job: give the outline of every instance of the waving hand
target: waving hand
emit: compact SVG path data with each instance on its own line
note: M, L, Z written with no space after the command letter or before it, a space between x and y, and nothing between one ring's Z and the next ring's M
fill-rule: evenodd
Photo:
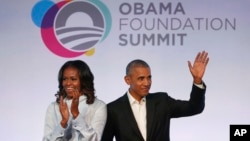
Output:
M202 82L202 79L206 69L206 67L209 61L208 54L207 52L204 51L200 52L199 52L196 57L194 61L193 66L189 60L188 63L189 69L193 77L194 81L194 83L199 84L203 83Z

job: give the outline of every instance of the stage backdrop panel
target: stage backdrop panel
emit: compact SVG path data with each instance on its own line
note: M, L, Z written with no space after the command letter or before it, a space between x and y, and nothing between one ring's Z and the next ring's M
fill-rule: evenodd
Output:
M42 140L45 114L48 105L55 100L54 94L58 91L57 74L62 64L69 60L81 59L89 65L95 76L96 96L107 104L125 93L128 87L124 81L125 69L128 62L134 59L142 59L148 62L151 67L153 84L150 92L166 91L172 97L185 100L189 98L192 84L192 77L189 71L187 61L193 61L197 53L204 50L208 52L210 59L204 79L207 86L205 110L202 114L190 117L172 119L170 133L172 141L229 141L229 124L250 124L249 86L250 76L250 42L249 38L250 28L249 7L250 1L244 0L208 0L202 1L198 0L180 1L172 0L168 1L162 0L136 0L132 1L120 0L67 1L59 0L54 1L44 0L27 0L21 2L17 0L3 0L0 6L0 38L0 87L1 91L0 98L0 129L1 133L0 140L5 141L23 140L28 141Z

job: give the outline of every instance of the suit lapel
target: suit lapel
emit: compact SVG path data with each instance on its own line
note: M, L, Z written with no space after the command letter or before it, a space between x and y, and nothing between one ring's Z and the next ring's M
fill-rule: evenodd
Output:
M129 101L127 94L125 94L122 98L123 104L122 102L122 107L124 108L122 108L124 115L131 124L130 124L133 131L131 132L136 132L136 135L137 133L139 138L141 138L139 139L143 141L144 140L142 136L138 126L135 118L130 104ZM128 125L129 127L129 122Z
M156 106L153 100L151 98L149 93L146 97L146 103L147 119L147 140L150 141L151 135L153 131L151 130L153 130L153 126L154 118L155 112L154 114Z

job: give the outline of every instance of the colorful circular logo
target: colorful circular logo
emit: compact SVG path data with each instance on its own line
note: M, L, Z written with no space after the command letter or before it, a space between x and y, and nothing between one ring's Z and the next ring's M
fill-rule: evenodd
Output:
M35 4L32 10L32 19L35 25L41 28L41 36L44 43L49 50L55 54L62 57L70 58L79 56L84 54L88 56L93 55L95 50L94 47L97 43L102 42L108 35L110 31L111 27L111 16L109 11L107 7L99 0L74 1L70 0L64 0L57 3L47 0L42 0Z

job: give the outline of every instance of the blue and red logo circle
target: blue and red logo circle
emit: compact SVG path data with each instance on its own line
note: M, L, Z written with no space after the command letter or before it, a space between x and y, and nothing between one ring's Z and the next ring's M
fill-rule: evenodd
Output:
M79 56L84 54L88 55L92 55L94 52L94 45L102 41L106 38L110 31L111 27L111 16L109 11L107 7L99 0L91 0L81 1L65 0L55 3L49 0L42 0L35 4L32 10L32 19L35 25L41 28L41 36L44 43L49 50L55 54L62 57L70 58Z

